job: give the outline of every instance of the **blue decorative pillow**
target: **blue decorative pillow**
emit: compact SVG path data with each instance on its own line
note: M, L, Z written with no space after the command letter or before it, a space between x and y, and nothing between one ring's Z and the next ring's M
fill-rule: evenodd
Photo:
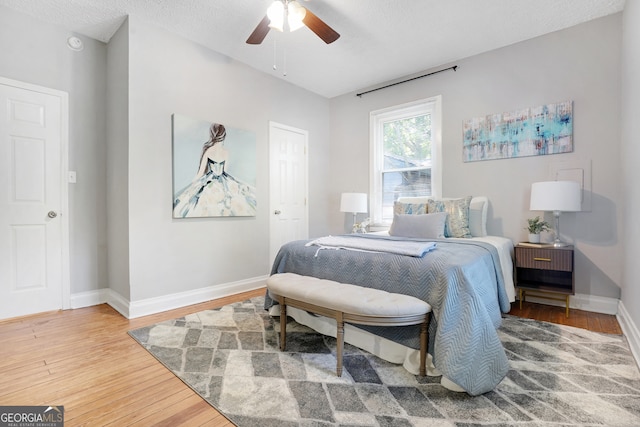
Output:
M468 238L472 237L469 227L469 206L472 196L459 199L441 200L428 200L428 212L432 213L439 212L447 212L448 216L445 225L445 236L449 237Z
M389 231L389 235L399 237L422 238L444 238L445 224L448 214L445 212L430 214L394 214L394 218Z
M394 204L394 215L409 214L418 215L427 214L427 203L407 203L395 201Z

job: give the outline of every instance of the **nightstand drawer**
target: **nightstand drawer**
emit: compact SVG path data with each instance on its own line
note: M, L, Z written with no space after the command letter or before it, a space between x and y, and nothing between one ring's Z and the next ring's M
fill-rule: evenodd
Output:
M573 246L558 247L533 247L520 244L515 246L515 275L514 280L519 292L520 308L527 295L539 298L564 301L566 316L569 317L569 297L574 294L574 253Z
M573 272L573 250L534 248L516 247L516 267L523 268Z

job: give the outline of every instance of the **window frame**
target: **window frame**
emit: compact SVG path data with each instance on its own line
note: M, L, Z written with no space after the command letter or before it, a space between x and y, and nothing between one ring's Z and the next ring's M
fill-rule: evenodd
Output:
M370 113L370 204L369 209L372 225L383 226L389 226L391 221L382 221L382 198L383 194L382 181L382 174L384 163L383 150L383 124L388 122L431 113L431 197L441 197L442 191L442 144L441 95L369 112Z

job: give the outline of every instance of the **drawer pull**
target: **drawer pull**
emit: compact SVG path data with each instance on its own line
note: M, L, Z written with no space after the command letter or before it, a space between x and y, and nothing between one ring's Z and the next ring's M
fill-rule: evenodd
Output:
M533 260L536 261L543 261L550 262L553 261L549 258L546 258L534 257Z

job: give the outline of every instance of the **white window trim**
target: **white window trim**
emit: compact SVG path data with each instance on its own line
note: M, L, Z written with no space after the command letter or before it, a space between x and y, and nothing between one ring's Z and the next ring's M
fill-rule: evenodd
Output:
M432 196L441 198L442 190L442 116L441 111L442 95L432 97L370 112L370 202L369 211L373 225L384 226L389 224L382 221L381 201L382 173L381 175L383 157L379 154L383 144L375 143L382 140L381 129L381 123L398 119L407 116L427 113L431 113L432 139L432 159L431 172Z

